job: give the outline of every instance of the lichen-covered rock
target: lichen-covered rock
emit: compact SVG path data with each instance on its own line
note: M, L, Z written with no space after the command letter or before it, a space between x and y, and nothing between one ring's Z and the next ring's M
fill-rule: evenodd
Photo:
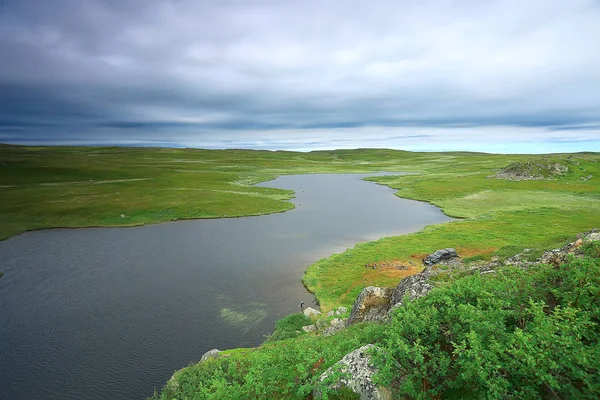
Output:
M316 316L321 315L321 312L310 307L307 307L307 308L303 310L304 315L308 317Z
M339 331L344 329L346 327L346 323L343 319L336 318L332 320L331 319L330 326L324 329L322 333L324 336L328 336L333 334Z
M316 321L316 327L320 330L321 330L329 325L329 322L325 319L324 318Z
M405 296L407 296L412 300L426 295L434 287L429 283L430 269L426 268L424 271L418 274L404 278L393 291L391 301L391 306L400 305L402 302Z
M578 240L567 244L561 248L547 251L543 253L541 257L537 261L537 263L554 265L557 266L568 261L568 255L581 256L582 254L580 248L583 244L594 241L600 240L600 230L594 229L578 236Z
M347 323L349 325L356 322L381 320L385 317L390 306L390 301L392 297L392 289L370 286L363 289L354 304L349 318Z
M377 372L371 361L371 354L375 351L381 351L377 347L372 344L368 344L346 355L341 360L326 371L320 377L320 381L324 383L331 389L337 390L344 386L350 389L359 395L361 400L387 400L391 399L391 393L385 388L376 386L372 380L373 375ZM315 398L320 398L322 393L316 389L314 393ZM333 382L327 382L333 379ZM338 373L341 376L337 377Z
M207 352L201 357L200 362L204 362L210 359L214 359L218 358L220 354L220 350L216 349L212 349Z
M348 312L348 309L346 307L340 306L340 308L339 306L335 312L336 317L337 316L340 316Z
M317 326L313 325L302 326L303 331L307 333L315 332L317 330Z

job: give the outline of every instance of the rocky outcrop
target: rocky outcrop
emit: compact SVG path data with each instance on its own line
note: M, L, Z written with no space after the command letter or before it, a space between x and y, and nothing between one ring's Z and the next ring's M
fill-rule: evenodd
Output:
M317 331L317 326L313 325L306 325L308 326L303 326L302 329L304 332L309 333Z
M212 349L205 353L204 354L201 358L200 361L201 363L206 361L210 359L215 359L219 357L221 352L217 349Z
M329 311L326 315L329 317L334 316L340 316L348 312L348 309L345 307L341 306L337 308L337 309Z
M567 244L561 248L544 252L541 257L537 261L537 263L548 264L557 266L568 261L568 257L571 255L576 256L581 256L582 254L580 247L586 243L600 240L600 230L594 229L578 236L578 240Z
M434 287L429 281L431 274L431 268L429 267L420 273L412 276L407 277L402 280L395 289L375 287L371 286L364 289L358 297L354 304L347 325L358 322L382 320L388 317L391 309L401 306L405 296L412 300L426 295Z
M341 360L326 371L320 377L320 381L327 385L329 389L337 390L344 386L350 389L359 395L361 400L388 400L392 398L390 392L386 388L378 387L373 383L372 378L377 371L373 365L371 359L373 352L381 350L372 344L368 344L346 355ZM317 390L313 393L315 398L322 398L322 393ZM335 382L327 382L333 379Z
M403 279L394 290L370 286L364 289L358 297L353 306L352 311L347 323L349 325L356 322L381 320L387 318L393 309L401 306L405 297L411 300L427 295L434 287L429 278L437 274L459 271L468 271L472 273L491 274L495 273L497 268L508 265L518 266L522 268L538 264L549 264L557 266L568 261L569 255L578 256L582 254L580 249L583 244L593 241L600 241L600 229L595 229L579 235L577 240L557 249L546 251L541 257L534 261L528 261L528 255L532 250L527 248L521 253L507 259L503 262L497 258L488 263L476 265L472 264L465 265L461 262L450 264L446 263L442 264L451 269L447 270L435 269L428 267L420 273Z
M344 329L346 327L346 323L344 320L337 318L333 318L335 319L331 320L330 325L322 331L322 335L327 336L331 335L339 331Z
M349 318L347 324L349 325L353 323L365 321L372 321L379 320L385 317L389 308L393 289L370 286L363 289L354 304Z
M307 308L303 310L304 315L308 317L311 317L321 315L321 312L310 307L307 307Z
M400 305L405 297L406 296L412 300L426 295L433 287L429 282L430 272L430 268L427 268L420 273L403 279L393 291L391 301L393 305Z
M508 265L516 266L524 268L531 265L542 264L547 264L557 266L568 261L569 256L573 256L577 257L582 255L580 248L586 243L596 241L600 241L600 229L594 229L578 235L578 239L573 242L568 243L562 247L544 252L541 257L533 261L528 261L526 255L531 252L531 249L526 249L522 252L505 260L503 264ZM489 265L487 263L484 267Z
M509 180L513 181L554 179L557 177L565 175L569 171L568 167L557 162L552 162L544 159L534 161L515 163L511 164L500 170L494 175L490 176L490 178L495 178Z

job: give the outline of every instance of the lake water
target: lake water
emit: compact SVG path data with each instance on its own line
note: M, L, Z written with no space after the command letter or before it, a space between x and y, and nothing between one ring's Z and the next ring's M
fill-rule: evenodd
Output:
M300 175L280 177L262 185L296 190L295 209L284 213L244 218L184 221L131 228L57 229L25 233L0 243L0 270L5 274L0 280L0 400L143 399L162 387L174 371L196 361L209 349L256 346L271 332L277 319L297 311L301 299L309 306L314 300L301 284L302 275L310 264L359 242L418 230L427 225L451 220L430 204L395 198L393 189L360 180L367 175Z

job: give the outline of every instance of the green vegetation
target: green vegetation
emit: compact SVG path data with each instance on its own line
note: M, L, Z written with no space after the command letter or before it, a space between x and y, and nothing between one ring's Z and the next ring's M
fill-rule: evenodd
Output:
M315 294L325 312L339 305L350 306L365 285L395 286L403 277L419 272L421 257L439 248L455 247L465 260L487 260L494 256L508 257L529 247L532 259L544 249L558 247L576 234L600 226L600 155L593 153L544 156L461 153L415 153L378 149L344 150L304 153L232 150L218 151L186 149L26 147L0 145L0 240L29 230L55 227L126 226L188 218L213 218L263 214L290 210L292 191L253 186L282 174L405 171L414 174L367 178L397 190L397 196L429 202L459 220L428 227L416 233L365 243L311 265L304 278L305 285ZM598 260L576 261L561 269L541 267L527 271L509 270L495 277L457 277L446 271L436 278L442 286L423 299L402 308L394 315L395 326L357 325L330 337L297 334L302 317L291 317L280 323L268 343L258 348L229 351L224 358L181 370L156 398L304 398L312 391L320 374L348 352L368 343L378 343L388 350L389 359L382 359L381 379L401 395L414 398L483 396L491 398L584 397L598 389L598 315L589 304L598 303ZM222 309L223 317L234 325L265 317L233 309ZM516 180L493 178L499 170L550 179ZM366 263L411 265L407 271L390 268L366 269Z
M311 325L313 321L302 313L295 313L281 319L275 324L275 331L271 334L267 340L267 342L273 342L297 337L303 334L302 327L307 325Z
M600 157L593 155L562 156L563 164L569 167L569 173L551 180L510 181L488 177L497 169L499 160L507 161L508 156L446 155L428 165L419 164L419 168L429 168L429 173L398 176L373 177L366 179L398 189L397 196L430 202L441 208L446 214L461 219L445 224L430 226L415 234L386 238L373 242L359 244L343 253L319 261L309 268L304 278L305 285L315 293L325 311L339 305L350 306L365 285L394 286L403 276L416 272L394 270L366 271L363 264L396 259L419 266L421 258L439 248L454 247L464 258L485 260L493 256L514 255L525 248L546 249L557 246L576 234L600 225Z
M379 368L376 381L392 389L395 398L474 398L479 399L596 398L600 388L600 310L597 306L600 295L600 244L586 245L587 256L572 261L557 268L545 265L533 266L525 270L507 267L493 274L460 277L450 276L444 285L435 289L428 295L397 309L389 322L382 324L358 324L329 337L306 335L299 338L267 343L255 349L194 365L177 372L162 391L154 396L154 400L276 398L305 399L315 387L324 390L328 399L327 387L320 384L319 376L347 353L367 343L376 343L383 351L375 353L374 361Z

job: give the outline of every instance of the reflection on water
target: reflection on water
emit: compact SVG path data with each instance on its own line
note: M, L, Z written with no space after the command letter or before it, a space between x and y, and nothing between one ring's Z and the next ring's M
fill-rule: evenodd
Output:
M366 240L418 230L426 225L450 220L432 205L396 198L392 189L360 180L365 175L301 175L280 177L263 185L296 190L295 209L285 213L246 218L185 221L134 228L60 229L27 233L0 243L0 268L5 274L0 283L0 399L139 399L151 395L154 388L160 388L176 370L196 361L209 349L256 346L271 332L276 320L297 310L301 300L310 305L313 299L300 283L305 268L317 260Z

